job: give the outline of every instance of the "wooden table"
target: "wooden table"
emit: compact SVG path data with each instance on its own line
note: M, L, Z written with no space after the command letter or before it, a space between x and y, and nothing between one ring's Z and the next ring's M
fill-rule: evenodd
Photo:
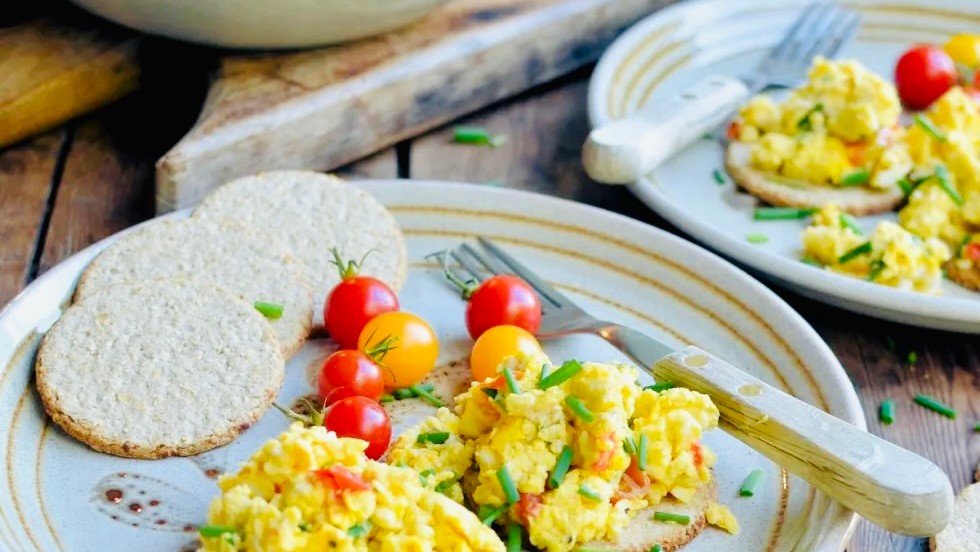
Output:
M167 95L168 108L160 109L162 99L147 92L6 151L0 151L0 304L5 304L25 285L68 256L98 240L152 216L153 161L191 125L200 99L192 93L175 107L172 94ZM924 330L883 322L825 306L777 289L821 334L841 360L859 392L871 431L932 459L945 469L957 490L971 481L980 455L980 436L971 430L980 417L980 340L975 337ZM510 138L500 149L450 145L451 130L445 127L337 171L352 178L393 177L454 180L527 189L589 203L678 232L646 208L624 188L603 186L588 180L579 163L580 148L588 129L585 108L588 73L587 69L466 118L464 123L483 125ZM848 549L854 552L925 550L924 540L899 537L862 522ZM949 420L910 402L915 393L925 393L957 408L958 420ZM895 400L897 423L885 427L878 422L877 407L885 397Z

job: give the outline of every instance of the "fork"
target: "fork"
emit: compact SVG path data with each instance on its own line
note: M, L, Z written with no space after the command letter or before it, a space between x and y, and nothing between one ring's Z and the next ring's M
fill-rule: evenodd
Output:
M771 88L786 88L795 86L804 80L813 58L819 55L831 58L854 37L860 25L860 14L828 2L819 2L807 6L791 26L780 42L745 81L720 75L708 76L653 111L639 113L607 124L591 131L583 147L582 160L587 173L596 181L611 184L626 184L634 182L707 132L713 131L714 137L723 138L724 134L718 130L734 115L738 107L750 96Z
M593 317L494 243L480 236L477 248L465 242L452 251L444 252L472 277L460 272L459 268L447 267L463 280L483 280L492 274L512 274L523 278L538 294L542 304L542 321L537 337L544 341L574 334L588 334L601 337L632 359L640 368L657 379L709 395L719 410L723 429L868 520L896 533L924 537L938 533L950 520L953 497L951 484L943 471L931 461L895 445L785 393L692 345L677 351L632 328Z

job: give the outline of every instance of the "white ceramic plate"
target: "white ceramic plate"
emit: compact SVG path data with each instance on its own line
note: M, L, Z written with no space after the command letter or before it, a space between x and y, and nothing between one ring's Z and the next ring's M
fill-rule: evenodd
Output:
M488 235L595 314L638 327L673 345L697 344L777 386L862 428L866 427L857 397L839 362L808 324L769 290L725 261L674 236L636 221L587 206L539 195L481 186L417 181L378 181L360 183L390 208L406 233L411 266L408 281L400 296L404 309L422 314L435 327L441 342L440 363L466 358L470 344L463 322L463 304L435 266L424 261L426 254L453 246L472 235ZM179 550L194 543L193 526L203 521L208 502L218 493L208 474L235 469L260 444L286 428L288 422L273 409L233 443L196 457L147 461L129 460L97 453L68 437L46 419L32 383L32 363L39 337L61 313L85 264L116 238L112 237L76 254L38 279L0 314L0 466L0 550L7 552L38 551L105 552L131 550ZM705 440L721 457L715 470L720 484L720 500L731 507L740 520L743 532L736 537L708 528L686 551L840 551L857 518L850 512L719 430ZM286 382L278 398L284 405L312 392L309 378L332 348L328 339L313 339L289 363ZM622 359L618 352L596 338L581 337L545 344L552 358ZM767 473L760 492L751 499L737 498L737 488L754 467ZM118 503L108 500L105 492L115 489L124 493Z
M731 182L719 187L712 175L713 169L723 169L721 145L705 140L688 148L630 187L635 194L663 217L717 251L805 295L857 312L910 324L980 334L980 294L944 281L942 296L928 296L873 284L800 263L800 234L807 221L756 222L751 216L756 203L752 197L736 192ZM708 73L748 76L769 49L776 44L808 0L688 0L647 17L617 39L605 53L592 76L589 93L589 117L594 126L655 106ZM838 57L854 57L890 80L896 58L914 42L943 43L953 32L975 32L980 26L980 3L975 0L860 0L843 3L862 12L864 22L855 42ZM891 215L862 218L861 225L870 230L883 218L895 218ZM745 241L748 234L765 234L770 241L756 246Z

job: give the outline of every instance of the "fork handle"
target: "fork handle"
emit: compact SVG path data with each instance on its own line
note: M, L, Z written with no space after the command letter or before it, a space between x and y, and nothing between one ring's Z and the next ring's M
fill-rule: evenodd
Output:
M775 388L693 345L660 358L663 346L638 331L618 326L604 335L607 339L643 366L651 368L655 377L708 395L720 410L722 427L734 436L868 520L890 531L913 536L934 536L950 521L954 494L949 479L939 467L927 459L875 436Z
M732 116L749 95L746 85L738 79L720 75L711 75L703 79L653 110L643 111L592 130L583 146L582 161L586 172L596 181L609 184L628 184L634 182L707 132L715 130Z

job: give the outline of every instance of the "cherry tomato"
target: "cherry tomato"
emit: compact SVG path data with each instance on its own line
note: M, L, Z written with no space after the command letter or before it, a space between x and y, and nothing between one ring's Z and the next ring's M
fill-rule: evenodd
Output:
M366 491L371 490L371 486L360 476L350 471L342 465L338 464L329 468L321 469L314 471L316 478L333 489L338 492L355 491Z
M943 47L944 50L954 62L973 68L980 65L980 35L962 34L958 34L951 37Z
M381 369L376 362L361 351L348 349L336 351L326 359L317 377L317 390L324 404L328 405L346 397L357 396L363 396L375 401L379 400L384 390L384 381Z
M434 331L426 321L416 315L405 312L388 312L371 319L362 330L357 343L358 349L366 352L381 365L384 382L387 387L406 387L418 383L434 368L438 354L438 342Z
M526 527L532 518L536 518L539 514L543 506L543 500L540 494L524 493L520 493L520 499L517 506L518 517Z
M383 407L378 403L365 397L355 396L345 398L336 402L327 409L324 414L324 427L342 437L356 438L367 442L368 446L365 452L367 457L376 460L383 456L390 443L392 430L389 418Z
M474 379L481 382L498 375L498 367L505 358L521 353L527 355L541 352L541 346L532 334L520 327L505 325L491 328L483 333L474 343L470 356L470 367Z
M958 77L954 62L947 53L940 48L928 45L919 45L908 50L900 58L895 69L895 80L898 93L901 99L909 108L919 110L926 108L956 83Z
M515 276L507 275L496 275L486 280L475 289L469 297L466 312L466 325L471 338L476 339L491 327L502 325L518 326L534 334L539 329L541 318L541 303L536 293L525 281Z
M399 303L396 295L387 284L373 277L357 275L358 263L350 261L345 266L338 253L334 250L335 262L340 268L342 281L332 289L325 302L323 314L325 326L331 337L344 349L354 349L361 331L368 321L380 314L399 310Z

